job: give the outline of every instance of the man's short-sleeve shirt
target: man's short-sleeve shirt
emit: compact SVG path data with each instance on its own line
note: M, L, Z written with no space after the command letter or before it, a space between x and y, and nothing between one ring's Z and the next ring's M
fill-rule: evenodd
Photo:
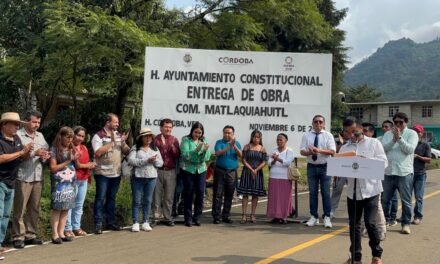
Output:
M231 147L227 152L222 155L218 156L216 160L216 166L229 170L237 169L238 167L238 158L237 153L234 148ZM229 146L229 142L228 142L223 139L221 139L216 142L215 147L215 152L224 149ZM241 150L241 145L239 141L235 141L236 146Z

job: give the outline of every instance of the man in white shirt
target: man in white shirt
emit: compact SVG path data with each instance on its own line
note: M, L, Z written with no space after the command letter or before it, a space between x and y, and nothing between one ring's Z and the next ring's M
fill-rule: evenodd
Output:
M327 158L335 153L336 149L336 146L334 138L332 134L324 130L325 124L325 118L321 115L315 115L312 120L312 130L304 134L300 148L300 154L307 157L307 172L309 189L310 217L306 224L308 226L312 226L319 224L318 207L318 190L320 184L324 215L324 225L327 229L332 227L330 218L331 212L331 200L330 193L331 177L327 177Z
M372 250L373 259L371 264L378 264L382 263L381 258L383 250L380 246L380 232L377 225L377 220L378 208L380 201L380 194L383 190L381 180L365 179L357 179L356 188L356 193L354 198L354 178L348 178L347 198L347 204L349 217L350 231L350 238L351 244L350 249L351 253L354 240L354 263L361 263L362 256L361 239L361 222L362 214L364 214L365 224L369 238L369 244ZM359 123L352 119L346 119L343 124L345 133L350 135L350 142L341 147L340 153L356 151L355 155L371 159L381 160L385 162L385 168L388 164L387 157L380 141L374 138L367 137L362 134L362 127ZM348 264L352 263L350 258L346 263Z

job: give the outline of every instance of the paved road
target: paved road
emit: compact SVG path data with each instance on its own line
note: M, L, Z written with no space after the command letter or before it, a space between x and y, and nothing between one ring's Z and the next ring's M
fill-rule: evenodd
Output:
M69 263L208 263L216 264L221 263L264 263L307 264L342 263L347 259L349 242L347 228L347 219L345 199L342 200L333 222L334 226L331 230L319 226L308 228L301 224L291 223L285 225L269 224L264 215L266 202L259 203L259 218L257 224L239 224L240 215L240 207L235 207L233 217L236 221L231 225L224 224L216 225L212 224L208 212L201 227L188 228L181 225L173 227L158 226L151 232L132 233L128 231L110 232L98 236L93 235L60 245L47 244L42 246L28 248L7 253L5 262L10 263L54 264ZM384 250L383 263L440 263L440 214L437 207L440 202L440 170L429 171L424 212L426 216L421 226L412 226L412 235L399 235L400 226L392 227L383 246ZM307 217L308 197L306 193L299 196L300 216ZM367 239L363 239L364 263L370 263L371 259Z

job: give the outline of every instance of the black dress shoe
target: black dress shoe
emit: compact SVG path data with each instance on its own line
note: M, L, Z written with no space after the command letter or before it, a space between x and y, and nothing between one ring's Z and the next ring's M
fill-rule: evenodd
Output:
M106 229L116 231L121 231L122 229L122 227L118 225L114 224L109 224Z
M22 240L14 240L13 243L14 248L20 249L25 247L25 242Z
M170 220L168 221L166 221L165 224L166 225L170 227L176 226L175 225L174 221Z
M75 239L74 238L67 236L63 237L60 239L64 242L71 242Z
M102 234L103 232L102 228L100 227L96 227L95 232L94 233L98 235Z
M215 224L220 224L220 220L218 219L214 219L213 222Z
M282 224L286 224L289 222L287 220L283 219L279 219L279 223Z
M275 223L279 223L279 220L281 219L275 218L274 218L269 222L273 224Z
M193 220L193 224L196 226L201 226L201 222L198 220Z
M189 221L185 221L185 226L190 227L192 227L192 223Z
M42 245L43 243L44 242L40 239L35 238L31 239L28 239L24 241L25 245Z
M229 224L232 224L233 222L234 221L229 218L224 218L223 217L222 222Z
M55 244L62 244L63 243L61 238L58 237L58 238L53 239L52 237L52 243Z

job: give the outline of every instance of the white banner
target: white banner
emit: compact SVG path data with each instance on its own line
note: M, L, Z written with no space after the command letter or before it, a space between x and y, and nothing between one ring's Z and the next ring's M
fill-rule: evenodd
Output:
M222 130L225 125L234 125L236 138L243 146L249 142L251 133L255 128L262 132L264 145L268 151L276 146L276 135L282 132L289 136L288 146L294 150L295 156L300 156L299 150L302 134L310 130L313 116L319 113L326 118L326 129L330 130L331 102L332 54L294 53L254 52L215 50L202 50L146 47L142 120L141 127L150 127L155 133L159 133L159 121L164 118L171 118L174 122L173 134L179 138L189 134L193 122L198 121L203 124L206 137L213 149L216 140L222 139Z

